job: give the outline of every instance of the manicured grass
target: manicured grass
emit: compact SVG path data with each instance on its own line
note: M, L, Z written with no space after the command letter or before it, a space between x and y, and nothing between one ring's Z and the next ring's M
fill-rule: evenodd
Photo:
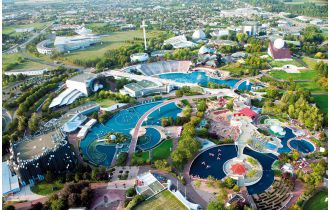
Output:
M171 149L173 146L172 140L166 140L164 141L152 151L152 161L164 159L166 159L170 156L171 150Z
M316 104L320 110L324 113L328 113L328 95L314 95L313 97L315 101Z
M43 181L44 182L41 182L32 187L31 186L31 191L34 193L41 195L48 195L58 191L62 189L64 185L64 184L57 182L51 183L47 183ZM54 186L58 190L53 191Z
M283 67L285 65L294 65L298 67L302 67L302 65L297 61L293 59L294 60L288 61L278 61L272 60L270 63L271 66L274 67Z
M326 190L324 190L317 193L308 200L305 205L304 204L303 210L327 210L328 208L328 202L326 200L328 196L328 194Z
M325 93L328 91L326 90L319 85L319 83L312 81L308 82L297 82L297 84L298 84L302 87L312 92L319 93Z
M97 103L102 107L109 107L119 102L116 101L108 98L106 99L100 99L96 100L96 104Z
M140 210L185 210L187 209L170 191L166 190L160 193L148 200L143 202L140 204L135 208L133 209Z
M69 63L76 59L93 59L102 57L105 52L111 49L115 49L120 47L123 46L128 45L127 41L131 41L135 38L143 38L143 34L142 30L137 30L133 31L115 32L109 34L109 36L102 37L102 44L97 44L94 46L87 48L83 50L74 51L69 54L64 55L64 61ZM158 31L151 31L147 32L147 38L156 37L162 32Z
M38 30L41 29L45 28L49 23L50 22L39 23L41 22L37 22L35 23L28 24L22 25L16 25L4 26L3 29L2 34L16 34L15 29L18 28L28 28L33 27ZM17 34L19 34L18 32Z
M315 64L318 62L314 59L309 57L303 57L302 60L308 67L308 68L313 69Z
M238 74L239 73L242 71L244 71L247 69L243 67L245 66L238 63L232 63L230 64L226 65L220 68L222 70L227 71Z
M12 70L38 70L46 68L51 69L52 67L47 65L38 63L33 61L27 60L22 63L20 63L13 68ZM2 63L3 61L3 69L12 63L19 62L17 61L18 57L20 57L24 58L24 56L18 53L15 53L11 54L3 54Z
M312 80L317 77L317 72L313 70L302 70L301 73L288 73L284 71L278 70L274 70L270 72L270 75L276 78L281 79L288 80L292 78L294 80Z

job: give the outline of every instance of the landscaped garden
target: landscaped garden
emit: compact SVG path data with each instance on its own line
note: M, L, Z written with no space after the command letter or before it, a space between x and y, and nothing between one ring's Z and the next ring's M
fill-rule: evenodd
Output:
M290 80L288 79L299 80L311 80L317 76L317 72L314 70L303 70L299 73L288 73L284 71L278 70L274 70L270 72L270 74L271 76L276 78L279 79Z
M152 161L164 159L168 159L166 158L170 157L171 149L173 145L172 142L172 140L164 140L160 145L153 149L152 154Z
M36 194L43 195L48 195L57 192L63 188L64 184L61 183L57 181L56 182L50 183L45 182L41 182L37 184L32 187L31 186L31 191Z
M172 209L181 210L186 210L187 208L173 195L172 195L170 191L166 190L160 193L148 200L143 202L134 209L139 210L161 210L159 209L166 210L174 210Z

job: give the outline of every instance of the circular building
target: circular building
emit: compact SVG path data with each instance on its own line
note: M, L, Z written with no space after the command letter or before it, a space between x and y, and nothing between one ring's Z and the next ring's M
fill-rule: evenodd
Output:
M200 29L197 30L193 33L192 38L194 41L197 41L206 39L206 36L204 32Z
M51 52L55 49L50 46L54 43L50 40L48 39L43 41L42 41L39 43L38 43L36 47L38 52L41 54L49 55L53 53Z
M134 54L133 54L130 56L131 62L144 62L148 60L149 59L149 55L146 53L136 53Z

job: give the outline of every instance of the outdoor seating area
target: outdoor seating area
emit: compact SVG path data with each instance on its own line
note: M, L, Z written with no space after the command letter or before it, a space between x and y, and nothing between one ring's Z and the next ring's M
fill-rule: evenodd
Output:
M280 209L284 206L291 200L292 196L290 192L293 190L294 186L293 184L289 184L287 180L276 178L272 186L263 193L253 195L253 198L259 210L275 210Z

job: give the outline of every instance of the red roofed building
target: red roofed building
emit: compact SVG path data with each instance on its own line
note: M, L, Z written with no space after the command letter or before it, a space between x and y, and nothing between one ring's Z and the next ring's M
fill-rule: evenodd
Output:
M243 163L236 163L232 165L230 169L232 173L232 174L237 175L244 175L246 173L246 169Z
M268 51L269 56L270 56L275 60L292 60L292 58L291 53L289 49L286 45L283 39L276 39L273 43L272 40L269 44Z
M234 113L234 117L237 116L246 116L252 118L250 119L254 119L258 114L249 108L244 108L239 111L240 112Z

